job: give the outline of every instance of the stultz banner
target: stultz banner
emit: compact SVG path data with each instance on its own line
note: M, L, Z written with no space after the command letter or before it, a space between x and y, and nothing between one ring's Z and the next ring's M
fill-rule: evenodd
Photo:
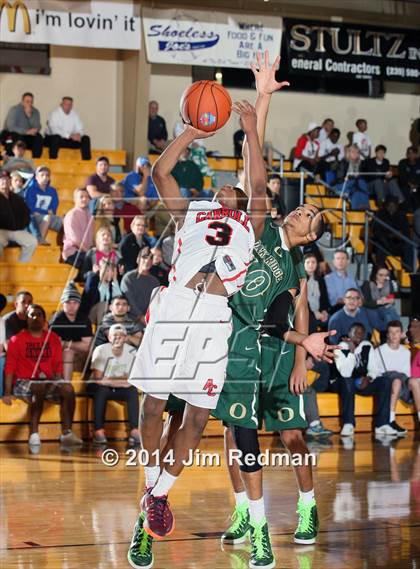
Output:
M126 49L138 50L141 46L140 6L133 4L130 0L119 2L105 1L93 1L77 2L53 0L10 0L0 0L0 41L5 42L62 45L101 48Z

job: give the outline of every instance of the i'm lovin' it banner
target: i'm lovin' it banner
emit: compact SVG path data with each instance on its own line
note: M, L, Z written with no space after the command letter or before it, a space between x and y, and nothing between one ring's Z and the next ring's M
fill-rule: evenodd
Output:
M135 5L131 2L93 1L77 2L53 0L0 0L0 41L5 42L75 46L88 47L139 50L141 45L140 7Z

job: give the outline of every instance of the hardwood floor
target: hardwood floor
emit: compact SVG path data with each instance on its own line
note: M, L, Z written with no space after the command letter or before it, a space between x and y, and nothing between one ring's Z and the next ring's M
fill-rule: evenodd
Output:
M420 444L410 432L409 437L387 445L372 441L369 435L356 435L353 448L345 448L338 435L332 438L332 446L320 450L315 471L316 491L321 527L317 546L295 546L293 540L296 518L297 491L292 470L286 467L265 468L265 494L267 510L278 569L363 569L367 568L416 569L420 568ZM126 445L120 442L107 445L119 451L120 461L117 467L105 467L101 460L101 452L87 445L71 454L61 450L58 443L44 443L38 455L30 454L26 443L0 444L1 515L0 544L0 567L10 569L111 569L128 567L126 555L138 509L138 500L143 488L143 473L139 466L126 467ZM220 547L220 535L227 526L234 502L224 465L209 467L195 466L185 470L171 493L171 502L176 518L176 529L168 539L154 544L155 568L244 569L248 567L249 545L241 548ZM201 451L221 453L222 441L219 437L203 440ZM273 437L262 437L262 448L280 452L279 441Z

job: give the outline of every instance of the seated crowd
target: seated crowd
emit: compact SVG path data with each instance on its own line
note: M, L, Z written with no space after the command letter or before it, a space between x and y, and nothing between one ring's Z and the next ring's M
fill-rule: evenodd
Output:
M49 117L45 138L40 137L40 118L31 94L25 93L20 104L9 111L1 140L6 148L0 178L0 252L9 245L19 245L21 262L29 262L38 245L49 246L50 231L56 232L61 249L61 260L74 268L74 281L68 281L61 297L61 309L47 322L45 311L29 291L22 290L15 296L15 310L0 317L0 391L6 404L11 404L15 396L30 403L30 445L40 446L39 425L45 399L59 403L62 425L61 444L70 445L82 443L72 430L76 394L71 381L76 371L83 379L79 392L93 399L94 442L106 444L105 416L108 399L127 403L130 444L140 444L137 422L139 406L137 390L127 382L135 352L141 341L152 291L158 286L167 286L174 243L174 224L159 198L152 179L149 157L138 156L134 169L119 183L110 174L110 163L106 155L97 158L95 172L73 193L74 205L63 217L58 216L59 196L46 165L35 168L24 152L29 147L36 158L45 143L54 159L61 147L80 148L83 159L90 159L90 142L68 96ZM405 434L395 419L397 400L414 401L420 421L420 362L414 347L420 342L417 320L411 321L407 342L396 306L398 288L384 258L377 254L369 280L358 284L351 270L348 250L336 249L330 268L316 246L304 253L311 330L337 330L331 341L341 347L333 366L307 359L307 369L319 374L307 391L305 401L309 436L330 435L320 420L316 397L318 392L333 391L340 395L343 411L342 436L352 436L355 424L354 395L372 396L376 399L375 432L378 436ZM397 177L393 176L382 145L375 148L375 158L370 158L372 143L366 132L367 122L360 119L346 149L339 142L340 132L328 118L321 127L312 122L297 143L294 155L294 169L304 168L325 179L330 186L347 195L355 208L365 207L370 195L384 206L377 217L393 225L398 224L406 236L405 213L398 209L401 203L409 212L418 207L419 161L414 147L408 148L407 159L400 162ZM184 196L193 199L208 198L214 192L203 189L203 153L192 150L176 164L173 173ZM152 151L161 152L169 141L165 121L158 114L157 102L150 102L149 137ZM282 194L280 175L270 174L267 189L267 208L273 218L281 220L287 213ZM386 246L401 254L401 243L373 226L378 241L388 239Z

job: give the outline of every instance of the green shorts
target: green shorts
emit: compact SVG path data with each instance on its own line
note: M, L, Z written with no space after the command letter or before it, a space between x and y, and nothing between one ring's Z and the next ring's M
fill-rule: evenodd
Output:
M304 403L303 396L297 396L290 393L289 388L289 380L294 364L294 346L285 343L276 338L267 336L260 338L255 330L245 329L241 323L239 330L229 352L226 380L217 407L211 414L227 423L254 429L261 428L263 423L267 431L291 429L302 429L307 427L304 411ZM238 323L234 321L233 338Z

